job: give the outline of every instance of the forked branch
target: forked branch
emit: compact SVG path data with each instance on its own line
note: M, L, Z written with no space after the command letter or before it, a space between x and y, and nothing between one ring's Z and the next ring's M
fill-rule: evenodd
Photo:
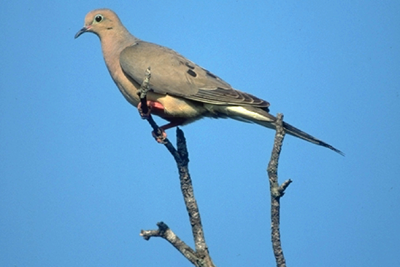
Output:
M153 237L162 237L170 243L190 261L194 265L200 267L215 267L212 261L205 241L204 234L199 211L195 198L191 179L188 168L189 158L185 139L183 131L177 128L177 150L166 137L163 143L174 158L178 167L181 189L191 225L195 248L194 250L183 241L163 222L157 223L158 229L154 230L142 230L140 234L146 241ZM286 265L282 249L280 237L280 199L284 194L285 189L293 182L289 179L279 186L277 173L279 158L285 133L282 125L283 115L278 113L277 118L277 124L274 145L267 170L269 178L271 197L271 235L273 250L278 267L285 267ZM152 74L149 67L146 72L146 76L138 92L140 99L143 113L148 113L147 99L146 97L149 90L149 82ZM152 118L151 113L145 117L150 124L156 134L162 134L162 131Z
M152 237L162 237L170 243L190 261L193 265L200 267L215 267L212 261L205 241L204 234L199 211L195 198L191 179L188 168L189 160L185 137L183 131L177 128L177 149L173 146L169 140L165 138L163 143L174 158L178 167L181 189L192 229L192 232L195 245L195 251L191 248L176 235L165 223L161 222L157 223L159 229L155 230L142 230L140 235L148 240ZM148 113L147 98L147 93L149 90L149 82L152 74L149 67L146 72L146 76L138 92L141 102L141 106L143 113ZM156 134L161 134L161 130L155 122L150 114L146 116L146 118Z

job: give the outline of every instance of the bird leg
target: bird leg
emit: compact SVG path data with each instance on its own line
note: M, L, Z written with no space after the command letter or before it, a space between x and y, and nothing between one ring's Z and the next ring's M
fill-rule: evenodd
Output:
M159 126L159 131L160 132L156 133L153 131L152 130L152 135L156 140L159 143L163 144L165 139L167 138L167 134L166 134L165 130L181 125L184 121L183 119L178 119L160 127Z
M148 111L145 113L142 108L142 104L140 101L137 107L142 118L143 119L148 119L151 114L152 113L157 114L156 115L164 112L164 107L161 103L154 101L147 100L146 102ZM174 120L169 123L158 128L157 134L155 131L152 131L152 135L156 140L159 143L164 143L164 141L167 137L165 130L181 125L186 120L182 119L176 119Z

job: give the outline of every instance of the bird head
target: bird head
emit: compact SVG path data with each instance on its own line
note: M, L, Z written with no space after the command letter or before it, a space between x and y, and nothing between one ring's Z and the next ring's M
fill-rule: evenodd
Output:
M118 17L112 10L108 9L98 9L91 11L87 14L85 18L84 27L77 32L75 36L75 39L84 33L89 32L94 33L100 37L105 34L111 30L115 29L121 26L123 27Z

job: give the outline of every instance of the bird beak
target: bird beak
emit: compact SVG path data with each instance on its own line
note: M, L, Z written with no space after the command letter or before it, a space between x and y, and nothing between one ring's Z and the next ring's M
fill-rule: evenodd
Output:
M90 29L90 28L86 26L81 29L76 33L74 38L76 39L77 38L81 35L86 32Z

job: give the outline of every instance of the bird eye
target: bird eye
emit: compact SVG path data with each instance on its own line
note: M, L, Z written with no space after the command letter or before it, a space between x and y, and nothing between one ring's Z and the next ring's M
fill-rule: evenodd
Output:
M103 20L103 16L99 14L100 15L96 15L95 17L95 21L97 22L101 22Z

